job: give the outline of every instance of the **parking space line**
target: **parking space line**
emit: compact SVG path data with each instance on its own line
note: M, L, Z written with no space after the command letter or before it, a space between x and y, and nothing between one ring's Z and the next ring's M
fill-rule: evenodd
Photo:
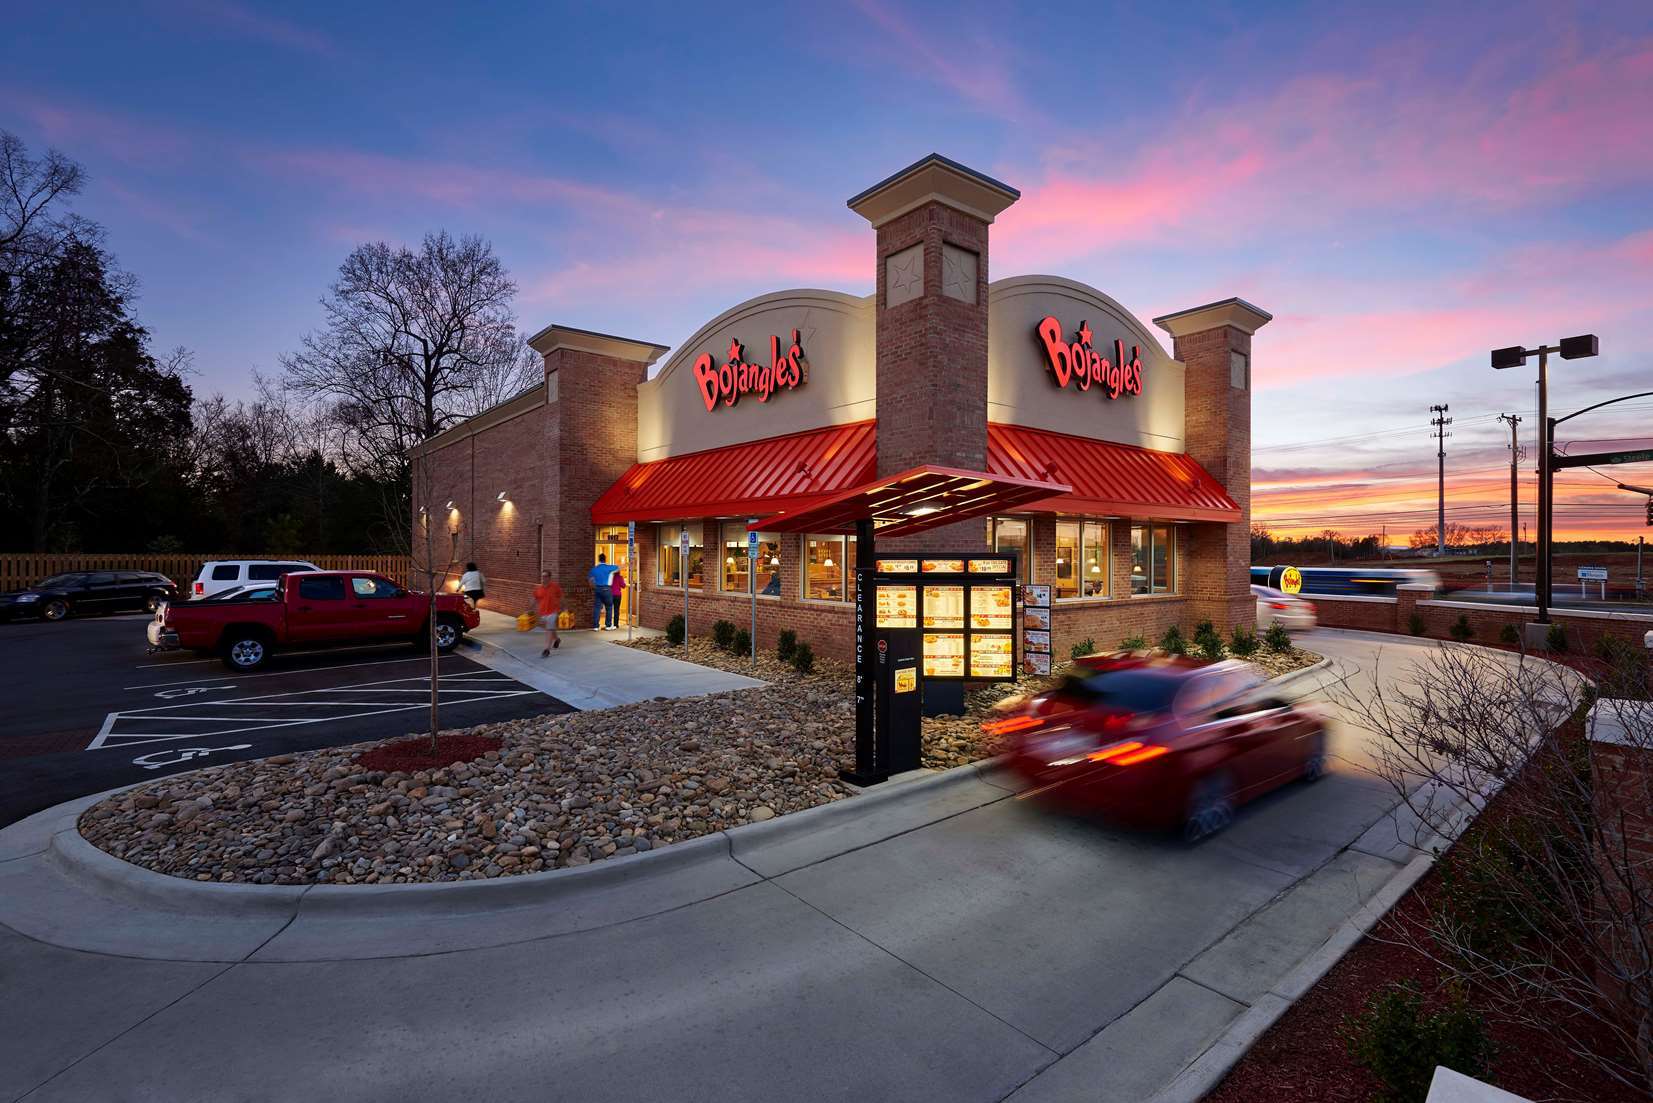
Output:
M407 658L348 664L338 666L306 668L299 670L272 671L260 674L240 675L232 673L217 677L122 687L126 690L149 689L216 681L221 681L233 678L247 679L289 676L309 672L313 670L341 670L372 666L411 662L428 662L428 656L414 656ZM443 675L444 677L461 675Z
M153 742L183 739L203 739L243 732L253 732L370 717L428 708L428 701L372 709L368 711L335 716L285 720L270 719L243 727L180 735L159 735L143 732L128 736L111 731L117 719L145 719L121 713L110 714L96 739L85 749L92 750L132 746ZM492 701L540 692L529 688L515 691L504 691L485 698L464 698L447 703L453 705L484 700ZM178 720L249 721L255 718L170 717L149 718L155 720ZM358 703L336 702L353 706ZM108 742L113 739L121 742Z

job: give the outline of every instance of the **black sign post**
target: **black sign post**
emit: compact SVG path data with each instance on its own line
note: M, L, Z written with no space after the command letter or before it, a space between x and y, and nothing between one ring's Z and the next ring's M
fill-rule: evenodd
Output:
M856 715L855 746L856 760L854 769L841 771L839 776L855 785L866 786L886 780L888 776L887 759L878 752L874 695L873 630L875 616L872 578L874 561L874 530L870 520L857 521L857 552L854 567L854 607L855 611L854 674Z

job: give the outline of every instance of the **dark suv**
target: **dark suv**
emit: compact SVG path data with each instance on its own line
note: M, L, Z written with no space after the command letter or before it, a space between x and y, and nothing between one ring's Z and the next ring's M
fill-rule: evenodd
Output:
M62 620L73 613L84 614L143 610L153 612L161 602L176 600L177 592L172 581L159 573L115 570L65 573L53 576L32 587L0 595L0 615L8 618L39 617L52 621Z

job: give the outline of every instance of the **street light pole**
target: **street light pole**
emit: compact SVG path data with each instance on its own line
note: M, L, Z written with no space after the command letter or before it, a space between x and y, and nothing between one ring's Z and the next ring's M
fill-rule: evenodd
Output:
M1491 366L1495 369L1505 369L1525 364L1527 357L1536 353L1538 357L1538 377L1537 414L1539 426L1539 488L1535 586L1538 624L1548 624L1551 599L1551 550L1553 519L1553 448L1555 423L1547 414L1547 355L1558 351L1563 359L1569 360L1596 356L1600 353L1597 335L1589 334L1562 339L1556 346L1541 346L1535 349L1516 346L1491 350Z

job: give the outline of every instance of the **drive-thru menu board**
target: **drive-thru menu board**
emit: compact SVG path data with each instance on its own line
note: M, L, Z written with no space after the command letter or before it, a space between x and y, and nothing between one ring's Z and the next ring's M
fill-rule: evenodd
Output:
M917 587L910 585L879 584L876 588L876 628L912 628L917 626Z
M917 566L918 622L922 630L920 670L925 678L965 680L1013 680L1016 675L1017 642L1015 634L1016 606L1016 564L1014 558L1001 555L976 557L966 556L912 560L877 560L880 574L906 573ZM879 581L879 594L892 583ZM882 597L878 624L884 625Z

